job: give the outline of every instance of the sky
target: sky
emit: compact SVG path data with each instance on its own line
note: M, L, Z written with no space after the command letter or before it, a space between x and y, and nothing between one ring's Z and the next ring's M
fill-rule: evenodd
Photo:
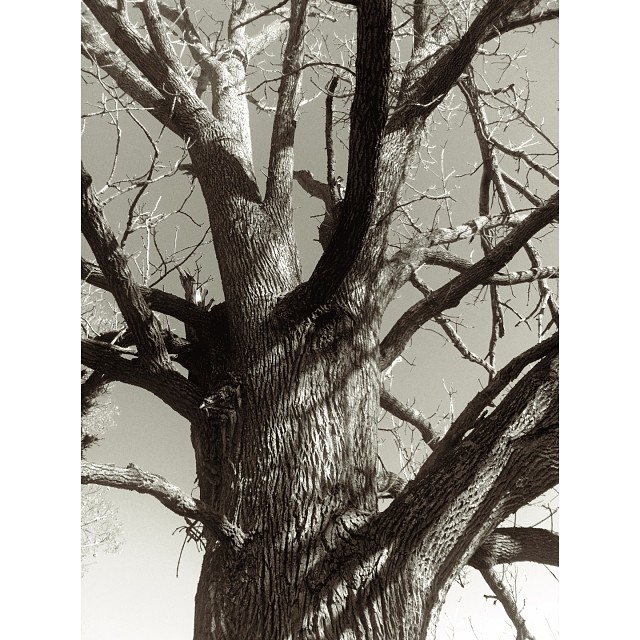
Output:
M594 78L607 78L609 87L625 87L628 71L617 60L629 59L624 43L634 42L632 9L617 24L616 65L610 66L611 52L590 56L586 65L577 51L592 51L592 34L599 32L603 15L581 2L580 30L570 20L562 40L571 44L563 57L562 92L564 120L562 140L565 147L563 166L567 195L562 196L570 215L563 237L563 311L571 329L563 336L563 424L568 425L562 440L563 478L563 570L569 586L563 589L561 626L570 637L626 637L634 622L634 589L624 586L637 575L637 560L628 557L635 535L627 488L635 486L636 434L624 435L627 446L604 448L603 430L628 425L638 380L623 364L637 361L637 343L628 336L627 325L635 319L633 306L625 305L626 315L602 318L593 326L591 301L605 290L610 299L629 301L624 282L607 276L606 263L614 257L620 273L633 273L635 234L618 232L635 228L631 219L636 199L628 199L624 185L635 184L635 163L627 162L625 151L638 136L632 119L603 112L607 105L599 100L597 114L607 135L599 137L594 159L593 110ZM87 628L80 629L77 517L77 414L77 352L58 348L76 342L77 266L76 226L67 224L67 213L77 207L77 147L69 147L68 138L77 135L76 114L60 100L49 100L46 119L39 99L22 103L18 122L30 123L28 128L13 127L6 131L7 147L12 149L10 176L4 191L5 211L31 213L39 225L17 224L5 252L7 264L20 265L22 277L37 288L38 313L3 316L3 335L42 338L42 309L55 310L47 315L47 335L56 337L37 350L49 383L40 386L34 403L34 358L26 358L24 341L12 340L6 346L6 361L12 363L15 374L5 381L5 416L19 428L5 429L5 451L13 452L2 469L6 487L3 547L7 550L5 611L0 627L6 637L22 636L45 637L54 629L71 638L89 637ZM142 619L136 638L163 638L150 632L151 617L144 617L152 608L154 617L170 609L163 621L187 614L191 575L188 545L176 580L175 569L181 541L170 534L181 522L155 505L152 499L126 493L130 513L141 526L126 533L130 556L104 556L89 572L96 582L109 578L108 587L88 605L86 577L83 583L83 605L111 620L128 604L131 620ZM68 95L77 98L76 63L75 6L63 20L50 7L32 27L41 43L54 27L70 36L60 41L60 57L72 71L62 78L44 74L37 87L43 95L60 96L60 82ZM37 190L33 174L23 170L33 165L33 145L25 143L25 139L45 141L40 158L48 169L37 174ZM34 89L22 66L7 69L7 85ZM159 430L156 442L178 447L180 427ZM22 48L27 65L36 63L35 53L23 50L23 34L8 39L9 46ZM6 291L15 291L15 268L3 272ZM167 476L188 487L189 475L174 468ZM143 562L160 544L167 568L157 561ZM119 462L105 440L101 448L105 461ZM162 601L156 594L169 592L171 580L178 585L174 596ZM42 264L55 265L55 279L51 282ZM122 422L116 429L141 426L134 414L133 422ZM590 249L598 247L598 261L590 268ZM41 259L24 261L24 246ZM106 561L116 561L123 558L120 567L99 568ZM115 395L124 421L127 403ZM154 588L159 573L167 579L157 592ZM127 509L119 506L122 521L127 526ZM162 474L161 455L152 469ZM592 174L599 189L589 190ZM177 630L171 638L190 637ZM126 638L115 630L109 638ZM614 528L615 544L607 544ZM613 322L620 330L610 331Z

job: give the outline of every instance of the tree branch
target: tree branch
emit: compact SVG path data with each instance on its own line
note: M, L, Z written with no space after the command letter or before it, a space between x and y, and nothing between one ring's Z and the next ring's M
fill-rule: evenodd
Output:
M298 183L304 190L307 193L313 197L321 199L324 203L326 208L330 209L333 204L330 187L327 184L315 179L310 171L304 169L294 171L293 176Z
M186 5L184 0L180 0L181 10L169 6L162 2L158 2L158 8L161 15L181 29L183 37L195 62L201 67L201 73L199 83L213 72L213 66L210 61L211 53L202 42L197 30L191 19L188 7ZM200 90L196 89L196 94L200 97L206 87L206 83Z
M189 82L183 67L171 44L165 27L162 20L156 0L144 0L139 6L143 15L147 29L152 43L159 58L176 77L179 78L184 85L188 86Z
M504 267L531 237L559 216L559 194L557 191L544 205L535 211L471 269L458 276L435 292L428 300L418 302L405 312L388 333L380 345L380 367L385 368L402 352L413 335L425 322L449 308L455 307L466 294Z
M559 334L557 333L549 338L515 357L497 373L490 383L471 400L460 415L453 423L444 437L435 447L432 454L425 464L431 467L436 467L440 460L447 457L454 448L461 442L463 438L476 424L480 418L482 413L498 396L507 386L518 378L526 366L541 359L558 353L559 343Z
M490 136L488 142L504 153L521 160L556 186L559 186L559 178L547 168L537 162L528 154L520 150L511 148L501 143L492 136Z
M107 73L116 82L117 86L142 106L151 110L154 116L163 124L180 136L180 131L176 123L171 116L171 103L153 85L118 54L112 50L104 39L91 24L83 16L81 24L81 30L83 50L84 55Z
M391 71L390 45L392 36L391 4L389 0L372 0L358 9L356 72L357 81L350 116L351 124L349 142L348 180L336 230L308 282L314 306L325 303L338 290L361 253L377 212L377 195L382 179L379 170L382 141L388 114L388 94ZM378 271L384 252L381 246L369 265L373 273Z
M497 35L506 33L518 29L536 25L547 21L559 19L559 9L543 9L539 11L532 12L527 15L521 16L514 16L503 21L495 26L495 32L487 31L482 42L486 42L492 39Z
M385 583L410 569L407 564L413 562L423 571L432 572L434 593L445 587L480 545L507 515L509 510L524 498L532 499L534 492L540 494L549 483L557 480L557 457L558 360L550 355L540 362L513 387L490 416L481 422L476 429L436 465L429 465L429 457L412 482L399 493L386 510L373 516L360 532L362 539L368 541L361 553L366 557L382 550L394 549L385 558L384 570L377 579ZM447 535L430 535L441 530L442 524L446 523ZM514 491L519 494L516 500L512 495ZM526 496L525 483L530 485Z
M430 423L422 413L417 410L402 403L388 391L381 386L380 391L380 406L386 411L417 428L426 444L438 438Z
M82 364L105 375L110 379L119 381L142 388L152 393L189 421L193 422L199 420L202 416L199 410L204 394L199 388L173 369L149 370L133 351L120 348L98 340L88 339L83 339L81 346L81 360Z
M509 18L521 5L529 6L528 0L489 0L476 17L465 34L442 53L437 53L440 57L430 70L421 77L407 90L404 100L389 120L388 128L390 132L400 128L410 128L413 122L423 121L433 112L455 84L466 68L472 61L481 43L496 36L501 25L506 24Z
M202 125L211 122L211 114L196 94L184 71L177 72L169 66L158 52L147 42L141 38L124 12L119 12L104 0L84 0L87 7L123 53L142 73L164 98L168 106L170 125L163 119L159 120L170 126L172 130L182 137L195 139L197 133ZM164 47L157 29L154 36L160 47ZM177 64L181 68L180 62L174 59ZM108 66L105 70L109 72Z
M466 268L473 266L472 262L456 256L440 246L471 238L483 230L488 230L496 227L515 226L521 223L536 212L525 211L506 215L496 215L492 216L482 215L461 225L450 228L440 228L429 233L417 235L387 260L379 276L380 288L387 293L385 297L385 302L390 301L398 290L408 281L412 274L424 264L433 264L453 269L462 273Z
M480 572L490 588L503 606L508 616L516 628L516 640L536 640L529 630L524 619L520 613L515 597L506 584L504 584L497 572L491 568L482 568Z
M292 0L289 32L283 58L282 75L278 92L278 99L272 132L269 163L265 196L265 205L270 208L281 218L284 225L288 226L292 224L290 203L294 160L293 148L295 135L297 101L300 93L301 71L304 54L304 38L306 31L306 22L308 6L308 0Z
M247 40L247 56L250 58L257 55L266 49L271 44L286 34L289 27L289 22L285 19L280 20L276 20L265 26L256 34Z
M93 484L124 489L153 496L166 507L177 515L202 522L218 540L230 546L237 551L243 547L246 537L242 530L228 521L226 517L215 512L202 502L189 496L160 476L143 471L131 463L125 468L121 468L110 465L82 462L81 467L81 484Z
M289 2L289 0L281 0L277 4L262 11L256 11L251 15L242 21L229 26L233 32L234 31L249 24L275 12L281 8Z
M120 247L118 242L103 216L102 208L91 186L92 178L82 166L82 232L90 246L109 284L109 289L113 295L134 338L140 358L151 368L168 370L172 368L162 337L159 323L146 302L133 278L127 263L127 259Z
M559 566L559 535L546 529L531 527L500 527L490 534L471 558L467 564L477 569L487 569L497 564L520 562L532 562L554 566Z
M209 329L211 325L211 314L198 306L173 294L157 289L144 286L138 286L139 292L152 310L171 316L180 321L203 330ZM110 283L99 268L87 260L81 259L81 278L90 285L95 286L112 293Z
M95 18L105 30L113 41L155 87L162 92L164 87L172 80L169 70L161 57L148 42L141 38L133 24L129 20L126 14L118 11L104 0L83 0ZM139 3L140 8L144 11L145 3ZM175 92L178 87L174 85L170 88Z

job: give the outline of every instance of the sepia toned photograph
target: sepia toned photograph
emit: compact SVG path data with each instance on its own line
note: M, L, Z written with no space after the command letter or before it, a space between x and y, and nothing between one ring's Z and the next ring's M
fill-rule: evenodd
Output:
M81 4L81 532L81 639L92 640L551 640L559 639L559 2L532 0L215 0L84 0Z

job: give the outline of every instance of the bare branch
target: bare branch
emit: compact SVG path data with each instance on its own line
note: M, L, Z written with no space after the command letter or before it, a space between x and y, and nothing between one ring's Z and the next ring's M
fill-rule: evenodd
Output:
M301 187L311 196L321 199L324 203L326 208L330 210L332 203L331 190L327 184L315 179L310 171L306 170L297 170L293 172L293 176Z
M143 471L131 463L125 469L109 465L83 462L81 466L81 484L93 484L129 490L153 496L166 507L177 515L202 522L209 530L214 537L236 550L240 550L244 544L246 536L237 526L229 522L225 516L221 516L210 509L207 505L183 492L177 487L171 484L163 477Z
M455 307L465 295L505 266L530 238L559 216L559 195L557 191L543 206L539 208L505 238L490 252L471 269L458 276L435 292L428 301L422 301L415 304L398 320L381 343L381 368L388 366L403 350L415 332L429 319L449 308Z
M504 153L523 161L529 166L547 179L556 186L559 186L559 179L547 168L537 162L528 154L522 151L523 150L514 149L503 144L491 136L488 141L498 149Z
M184 0L180 0L181 10L169 6L162 2L158 2L158 7L160 14L181 29L183 37L195 62L200 65L204 73L199 77L204 78L211 70L210 66L207 62L211 56L211 52L207 48L202 42L197 30L191 19L189 10Z
M325 104L325 143L327 155L327 183L329 187L331 195L331 207L335 206L342 196L339 192L335 174L335 154L333 142L333 101L339 78L334 75L327 86L327 94Z
M425 442L427 444L437 438L437 434L433 429L430 423L422 413L415 409L404 404L383 387L380 387L380 406L386 411L417 428Z
M445 584L450 575L451 568L466 563L471 554L508 514L509 509L526 497L530 500L533 492L543 492L550 482L557 482L557 445L554 452L548 446L557 443L558 368L557 357L547 357L526 374L505 397L491 415L478 426L474 432L434 465L430 456L411 483L396 497L385 511L378 514L371 520L367 534L370 543L366 553L391 546L399 551L388 556L385 566L393 572L395 564L405 567L409 554L414 554L420 563L420 571L434 571L436 588ZM535 465L536 482L530 483L529 464L535 457L540 463ZM431 536L429 531L440 531L443 522L447 522L447 537ZM513 488L524 489L515 501L511 495ZM480 476L492 479L482 483L477 482ZM524 492L526 482L533 486Z
M206 330L210 325L209 316L205 310L179 297L167 292L143 286L139 286L140 293L152 310L171 316L187 324ZM82 258L81 265L81 278L89 284L111 292L111 286L108 280L97 266Z
M109 288L115 298L129 328L134 336L140 357L151 367L168 370L172 368L162 337L159 324L141 293L130 272L127 259L103 215L101 206L91 186L91 177L82 166L82 232L90 246L109 284Z
M483 43L493 39L496 35L506 33L518 29L536 25L548 21L559 19L559 9L548 8L532 12L523 16L516 16L507 19L495 26L495 32L488 31L483 39Z
M482 413L498 396L508 385L517 379L527 365L550 355L557 354L559 342L559 333L554 335L517 356L501 369L488 385L469 402L464 410L451 426L444 438L439 442L427 464L436 464L437 459L446 456L463 438L474 426L480 418Z
M104 0L84 0L91 12L122 52L138 67L145 76L158 90L162 91L163 86L170 80L166 68L158 54L154 51L150 44L139 36L134 26L129 20L125 13L118 11Z
M474 354L464 343L458 334L450 321L443 316L436 316L434 319L442 328L449 339L454 346L459 352L463 358L481 366L492 376L495 375L495 369L491 361L488 362Z
M161 121L184 138L194 138L199 126L211 120L210 112L196 95L184 72L177 72L167 65L160 54L156 52L150 44L141 38L124 12L119 12L104 0L86 0L85 2L94 16L127 58L134 63L162 96L168 106L169 115L168 122L163 112ZM161 36L156 32L159 46L163 47ZM109 74L109 67L104 68ZM165 55L171 55L166 50Z
M188 80L183 67L178 58L168 37L167 32L162 20L156 0L145 0L139 5L141 9L149 35L157 53L161 59L173 73L181 79L184 84L188 86Z
M104 39L90 23L83 17L81 27L83 50L84 55L111 76L119 87L141 105L151 110L156 118L176 133L180 134L177 124L171 117L171 105L163 95L145 78L119 55L110 48Z
M279 9L285 6L290 0L281 0L279 3L260 12L256 12L246 19L244 21L231 24L230 27L231 31L235 31L240 28L245 26L275 12Z
M488 279L482 284L495 284L501 286L509 286L520 283L527 283L534 282L543 278L559 278L559 269L556 267L540 267L529 270L495 274ZM424 251L422 264L427 265L435 265L447 268L462 273L474 267L474 262L468 259L462 258L439 246Z
M528 218L533 212L526 210L508 215L480 216L461 225L449 228L442 228L426 233L418 235L408 242L387 260L379 276L380 288L388 293L384 301L389 302L397 290L407 282L413 273L419 269L422 264L434 264L450 268L461 272L474 264L469 261L458 257L439 246L473 238L480 231L500 227L509 227L519 224Z
M524 185L508 174L504 171L500 170L498 176L499 174L500 181L512 187L512 188L523 196L531 203L535 206L540 206L543 202L543 200L534 194Z
M514 625L517 633L516 640L535 640L519 610L517 604L515 597L509 588L500 578L496 571L491 568L479 569L483 577L497 598L503 606L508 616Z
M487 37L491 38L497 36L497 31L520 6L528 4L527 0L489 0L476 17L467 31L458 42L448 47L429 71L415 82L407 91L402 103L389 120L388 130L393 131L400 128L407 129L416 121L424 121L438 106L473 59L480 45Z
M247 57L250 59L263 51L272 43L280 39L286 34L289 27L289 21L285 19L276 20L262 28L260 32L248 39L246 46Z
M272 132L269 164L265 197L265 204L289 225L291 224L290 202L294 161L293 147L295 135L296 111L300 90L301 72L300 68L303 62L304 52L304 40L308 7L308 0L293 0L292 4L289 33L283 59L282 76L278 92L278 99Z

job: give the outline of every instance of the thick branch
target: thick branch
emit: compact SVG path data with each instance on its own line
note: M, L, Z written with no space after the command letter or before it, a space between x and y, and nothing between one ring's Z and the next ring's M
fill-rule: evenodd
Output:
M121 50L138 68L157 89L162 92L164 87L170 80L170 73L165 62L149 43L141 38L133 24L129 20L126 14L118 11L104 0L83 0L99 23L107 32L113 41ZM144 9L145 3L139 5ZM172 89L177 89L174 85Z
M267 48L271 43L276 41L286 34L289 27L289 22L284 19L278 19L265 26L256 34L247 40L247 56L250 58L259 54Z
M85 3L102 27L106 30L110 37L128 59L134 64L165 99L169 105L171 128L180 136L194 138L202 124L210 121L210 114L206 107L196 95L183 70L176 72L148 42L141 38L133 24L128 19L125 12L120 12L103 0L85 0ZM167 45L168 40L163 44L157 28L153 38L162 49ZM180 64L174 59L175 63L181 68ZM152 23L151 31L155 31ZM165 55L171 55L166 50Z
M523 16L515 16L495 25L495 31L490 30L484 35L483 43L493 39L496 35L506 33L518 29L536 25L548 21L559 19L559 9L550 8L535 11Z
M304 169L294 171L293 176L298 183L304 190L307 193L312 196L322 200L329 211L333 204L333 202L330 187L325 183L315 179L310 171Z
M141 293L129 269L127 260L115 236L108 225L102 212L102 208L91 186L91 177L82 166L82 232L90 246L109 284L109 289L113 295L134 338L141 358L148 366L159 369L171 369L171 364L162 338L160 325Z
M105 375L112 380L116 380L142 388L152 393L189 421L195 421L201 418L199 410L204 395L195 385L173 369L151 371L136 357L133 351L120 348L98 340L84 339L81 346L81 358L82 364Z
M181 337L165 328L162 333L168 352L174 360L186 368L193 349L192 343L187 339ZM123 348L121 353L136 355L128 347L135 346L135 342L131 333L127 331L114 331L106 332L91 338L118 347ZM116 353L120 350L116 349Z
M83 50L84 55L111 76L121 90L127 94L142 106L151 110L154 116L163 124L179 135L180 131L171 117L171 103L144 77L118 54L112 50L104 39L90 23L83 16L81 26Z
M380 274L379 280L381 289L387 292L385 300L390 301L398 290L408 281L412 274L424 264L433 264L453 269L462 272L473 265L472 262L458 257L446 250L441 246L472 238L482 231L500 227L514 226L523 222L536 212L525 211L506 215L481 215L460 225L450 228L440 228L430 232L418 235L411 240L388 259Z
M94 484L124 489L150 495L154 497L170 510L180 516L202 522L216 538L237 550L241 549L245 541L245 534L236 526L231 523L224 517L213 511L205 504L200 501L189 496L160 476L146 472L131 464L126 468L120 468L110 465L83 462L81 466L81 484Z
M558 485L559 481L559 437L558 400L557 393L547 413L546 421L552 423L547 428L539 429L532 435L519 441L516 453L505 471L505 477L511 486L511 490L502 500L496 511L504 519L515 513L524 506L530 503L547 491Z
M559 334L557 333L549 338L515 357L497 373L490 383L471 400L460 415L454 422L443 439L438 443L426 464L435 467L440 459L444 459L473 427L479 419L482 413L498 396L507 386L518 378L526 366L543 358L558 353L559 343Z
M308 4L308 0L293 0L292 5L289 32L284 54L281 80L278 92L278 99L272 132L269 165L264 204L275 209L277 213L287 224L291 224L290 215L290 204L294 158L293 149L296 125L296 110L299 97L304 51L304 41Z
M173 74L181 80L184 85L188 85L188 80L185 72L173 48L162 20L156 0L144 0L139 6L144 17L145 23L152 43L156 52L161 60Z
M390 44L392 35L391 4L388 0L371 0L358 9L356 73L357 81L350 116L350 127L348 173L348 181L336 231L308 281L315 304L322 304L336 292L357 260L364 246L366 237L372 226L376 212L377 194L382 179L379 169L382 141L388 113L388 93L391 70ZM373 258L370 267L375 274L384 255L380 250Z
M515 284L528 283L534 282L540 279L559 277L559 271L558 267L540 267L526 270L505 273L500 273L493 275L481 284L494 284L500 286L510 286ZM430 249L424 250L421 262L424 265L435 265L451 269L460 273L463 273L474 267L475 263L471 260L460 257L447 250L442 247L435 247Z
M456 306L465 295L505 266L530 238L559 216L559 195L557 191L553 196L507 236L492 250L472 268L457 277L433 293L429 300L421 301L412 306L395 324L381 343L381 368L386 368L403 350L415 332L427 321L445 310Z
M428 72L416 81L413 87L407 91L405 99L389 121L389 131L409 127L417 120L424 120L433 112L455 84L465 69L472 61L481 43L487 38L491 38L498 34L497 30L502 24L506 24L510 16L522 5L528 6L528 0L490 0L482 9L460 40L448 48Z
M330 190L331 196L331 209L335 206L342 196L339 190L339 186L335 174L335 153L333 141L333 102L335 93L339 80L339 76L333 76L326 89L327 93L325 103L325 145L327 157L327 184Z
M364 539L369 541L362 553L369 554L384 549L395 549L387 557L379 580L383 582L394 579L407 569L407 563L413 557L423 571L431 572L434 577L434 593L445 587L480 545L505 517L513 503L512 492L519 493L518 501L525 497L524 482L531 484L528 499L534 492L542 492L549 482L557 481L557 457L558 360L554 357L547 357L526 374L505 397L491 415L480 423L476 429L435 466L425 463L414 480L401 491L385 511L375 515L361 532Z
M532 562L554 566L559 566L559 535L546 529L531 527L506 527L496 529L483 543L467 563L477 569L493 567L492 565L519 562Z
M181 10L169 6L162 2L158 2L158 8L161 15L174 24L182 31L182 36L187 44L195 62L201 67L202 71L199 82L204 81L205 77L212 72L212 66L210 62L211 53L202 42L197 30L191 19L188 7L186 5L184 0L181 0ZM205 85L200 93L196 90L197 95L200 97L207 85Z

